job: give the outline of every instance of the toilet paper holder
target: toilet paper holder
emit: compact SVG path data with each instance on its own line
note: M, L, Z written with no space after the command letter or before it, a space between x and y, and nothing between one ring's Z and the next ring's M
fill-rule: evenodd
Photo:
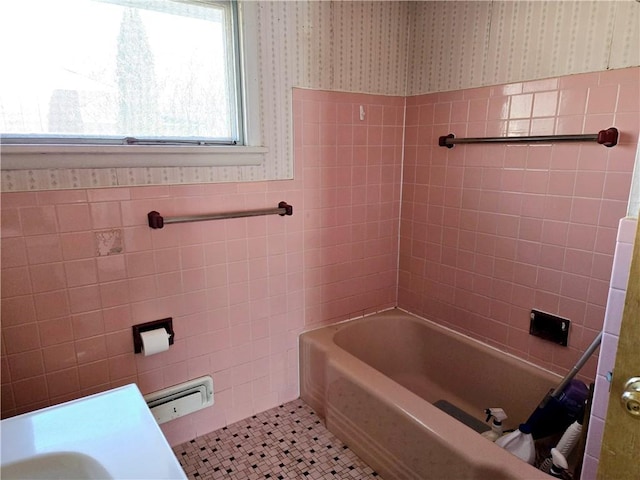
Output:
M172 317L162 319L139 324L132 326L134 349L134 353L142 353L142 342L141 333L144 332L161 328L165 328L169 335L169 345L173 345L175 336L172 324Z

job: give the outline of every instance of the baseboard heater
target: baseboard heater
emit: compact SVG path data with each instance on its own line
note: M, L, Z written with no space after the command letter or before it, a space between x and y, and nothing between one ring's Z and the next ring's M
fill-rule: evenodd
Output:
M158 424L163 423L199 410L214 404L213 381L210 376L205 376L143 396Z

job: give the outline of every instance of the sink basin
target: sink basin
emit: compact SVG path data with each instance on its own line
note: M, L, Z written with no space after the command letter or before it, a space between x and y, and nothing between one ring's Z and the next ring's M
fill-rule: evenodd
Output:
M46 479L110 479L112 478L103 466L93 458L83 454L72 452L62 452L42 455L5 465L1 466L1 471L2 479L6 480L23 479L31 479L35 480Z
M0 424L0 479L187 479L183 471L136 385L132 384L123 387L3 420Z

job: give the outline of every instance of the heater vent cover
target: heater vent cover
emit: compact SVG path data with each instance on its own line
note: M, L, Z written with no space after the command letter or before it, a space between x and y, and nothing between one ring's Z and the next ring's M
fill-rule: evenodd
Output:
M149 394L144 396L145 400L158 424L163 423L204 408L214 404L213 385L213 379L209 376L205 376Z

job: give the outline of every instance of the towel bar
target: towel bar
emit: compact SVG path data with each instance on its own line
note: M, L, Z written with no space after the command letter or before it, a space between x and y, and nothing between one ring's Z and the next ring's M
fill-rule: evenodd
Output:
M229 212L213 214L209 214L164 218L158 211L152 211L148 213L148 223L150 228L157 229L163 228L164 224L184 223L222 219L247 217L277 214L281 216L290 216L293 212L293 207L285 202L280 201L277 208L254 210Z

